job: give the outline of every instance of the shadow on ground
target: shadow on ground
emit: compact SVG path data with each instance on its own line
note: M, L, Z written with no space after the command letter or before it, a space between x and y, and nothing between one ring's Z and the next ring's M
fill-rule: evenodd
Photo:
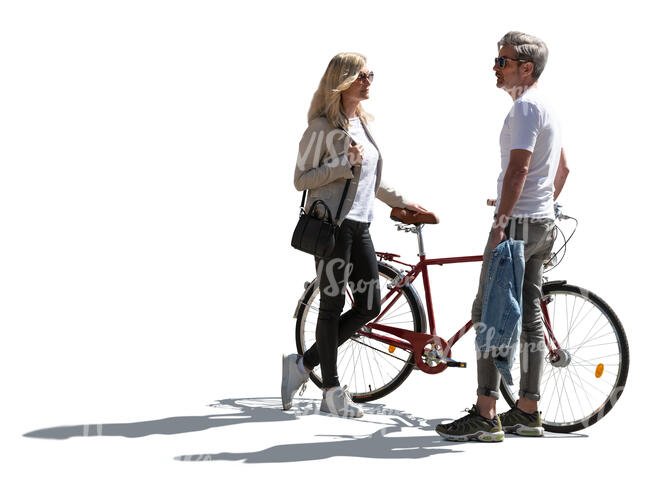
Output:
M435 433L435 425L446 419L424 419L403 411L387 408L384 404L363 403L364 417L348 421L382 425L380 429L369 435L323 435L333 440L273 446L263 450L251 452L227 452L188 454L175 457L178 461L192 462L205 461L243 461L247 463L273 463L307 461L342 456L353 457L403 459L418 459L436 454L462 452L456 448L459 444L444 440ZM77 437L117 436L128 438L136 438L154 435L171 435L188 433L241 424L295 421L300 417L308 415L319 415L320 400L304 399L295 401L292 410L282 411L280 398L275 397L259 397L255 398L234 398L215 401L208 406L218 409L225 409L229 412L202 416L182 416L128 423L90 424L51 427L26 433L24 437L61 440ZM424 435L410 436L393 436L406 428L414 429ZM562 435L562 437L587 437L582 434Z
M320 460L335 457L349 457L395 459L418 459L438 454L460 452L460 450L437 446L453 444L441 440L440 436L434 435L399 437L391 437L390 434L399 432L404 427L409 427L405 424L385 427L370 435L362 436L327 436L339 439L325 442L302 443L281 445L274 446L260 451L235 453L231 452L225 452L209 454L197 454L178 456L174 459L181 461L243 461L247 463L281 463Z
M115 436L135 438L158 434L163 435L181 434L246 423L261 423L293 421L302 416L319 414L320 400L302 399L294 402L293 408L288 411L282 411L280 399L275 397L262 397L260 398L234 398L215 401L207 406L219 409L235 410L228 413L199 416L182 416L136 422L84 424L52 427L25 433L24 437L62 440L74 437ZM363 404L364 412L368 415L380 415L376 420L360 419L366 423L384 423L383 419L388 420L390 416L397 416L413 424L427 422L423 419L419 419L405 412L387 408L384 404ZM427 429L432 430L434 426Z
M208 405L212 407L230 407L238 412L200 416L182 416L128 423L111 423L85 424L47 428L25 433L25 437L62 440L73 437L118 436L130 438L135 438L158 434L163 435L170 435L194 432L244 423L257 422L279 422L295 420L298 416L297 412L283 411L277 398L244 398L220 400Z

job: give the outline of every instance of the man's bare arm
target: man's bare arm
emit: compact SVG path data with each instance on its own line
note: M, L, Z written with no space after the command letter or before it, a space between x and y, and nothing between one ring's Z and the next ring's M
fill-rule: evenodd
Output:
M561 151L560 159L556 174L554 181L554 200L556 200L560 194L563 188L567 178L570 171L568 167L565 152L563 147Z
M508 167L505 174L502 187L500 204L497 213L496 225L502 229L505 228L507 221L521 195L528 172L530 164L532 153L529 151L521 149L512 149L510 155L510 159Z

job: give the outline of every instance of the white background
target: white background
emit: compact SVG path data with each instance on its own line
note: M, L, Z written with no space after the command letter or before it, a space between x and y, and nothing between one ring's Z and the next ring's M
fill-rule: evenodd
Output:
M647 257L648 76L646 22L639 2L267 2L23 1L4 2L0 14L0 163L0 307L2 331L2 447L4 487L64 483L68 486L207 486L227 482L275 484L410 483L526 482L535 487L554 479L569 482L626 482L641 465L635 441L646 436L647 380ZM366 109L377 117L371 128L385 159L385 178L412 199L440 215L442 224L425 229L428 257L480 254L492 214L484 199L494 196L499 168L498 135L512 100L495 86L492 62L500 36L515 28L544 38L551 54L540 84L560 115L571 174L561 199L567 213L581 220L565 262L549 276L587 287L606 299L618 313L628 333L632 359L627 388L612 413L581 434L533 440L508 437L502 445L464 444L441 447L432 427L440 418L454 418L474 401L475 379L471 340L464 339L453 352L471 365L433 377L418 372L382 403L429 420L428 427L407 427L373 443L364 437L395 421L390 415L366 415L364 422L277 413L281 353L295 351L292 315L304 281L313 279L313 260L288 246L301 199L292 184L295 159L311 97L330 58L339 51L363 52L376 76ZM467 320L480 267L476 263L430 269L439 332L447 337ZM387 207L378 200L371 230L376 249L397 252L410 261L417 260L415 236L395 232ZM222 427L213 400L270 398L247 419ZM182 462L174 457L221 453L254 453L248 461ZM23 437L28 431L77 425L74 437L62 440ZM81 433L85 424L102 424L102 436L85 437ZM389 436L408 436L400 449L390 449ZM311 384L305 397L317 399L319 391Z

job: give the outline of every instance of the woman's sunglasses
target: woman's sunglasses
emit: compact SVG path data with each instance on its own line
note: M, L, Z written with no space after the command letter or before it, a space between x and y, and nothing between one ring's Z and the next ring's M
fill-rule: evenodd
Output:
M372 82L374 79L374 73L375 72L371 71L367 73L365 72L360 72L358 76L358 78L359 80L364 81L369 80L367 81Z

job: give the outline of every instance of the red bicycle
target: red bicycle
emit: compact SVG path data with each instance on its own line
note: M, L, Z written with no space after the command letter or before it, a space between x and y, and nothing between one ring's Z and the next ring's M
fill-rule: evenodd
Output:
M415 233L417 237L419 262L411 264L398 260L399 255L388 252L377 252L382 305L380 315L360 329L352 338L340 346L337 365L341 384L347 384L354 401L364 402L378 399L390 393L403 383L414 368L429 374L438 374L450 367L466 367L465 363L452 359L452 347L473 327L470 320L447 340L437 334L429 282L428 266L482 261L481 255L431 259L426 259L422 233L425 224L410 225L402 223L396 225L399 231ZM549 281L544 277L542 309L547 350L542 379L540 405L545 430L556 432L572 432L592 425L610 411L622 393L629 369L629 349L625 332L616 314L601 298L586 289L560 281ZM315 279L305 283L305 290L295 310L297 350L301 355L313 344L320 303L318 283ZM500 389L508 404L514 407L519 381L519 357L512 368L514 387L501 382ZM564 237L564 243L546 264L547 270L559 264L558 257L573 234L568 239L557 225L556 232ZM412 284L421 274L425 291L426 311L416 290ZM321 388L320 368L316 367L310 376L313 382ZM353 306L353 296L348 286L344 311ZM557 220L575 219L557 210ZM408 267L401 272L393 263Z

